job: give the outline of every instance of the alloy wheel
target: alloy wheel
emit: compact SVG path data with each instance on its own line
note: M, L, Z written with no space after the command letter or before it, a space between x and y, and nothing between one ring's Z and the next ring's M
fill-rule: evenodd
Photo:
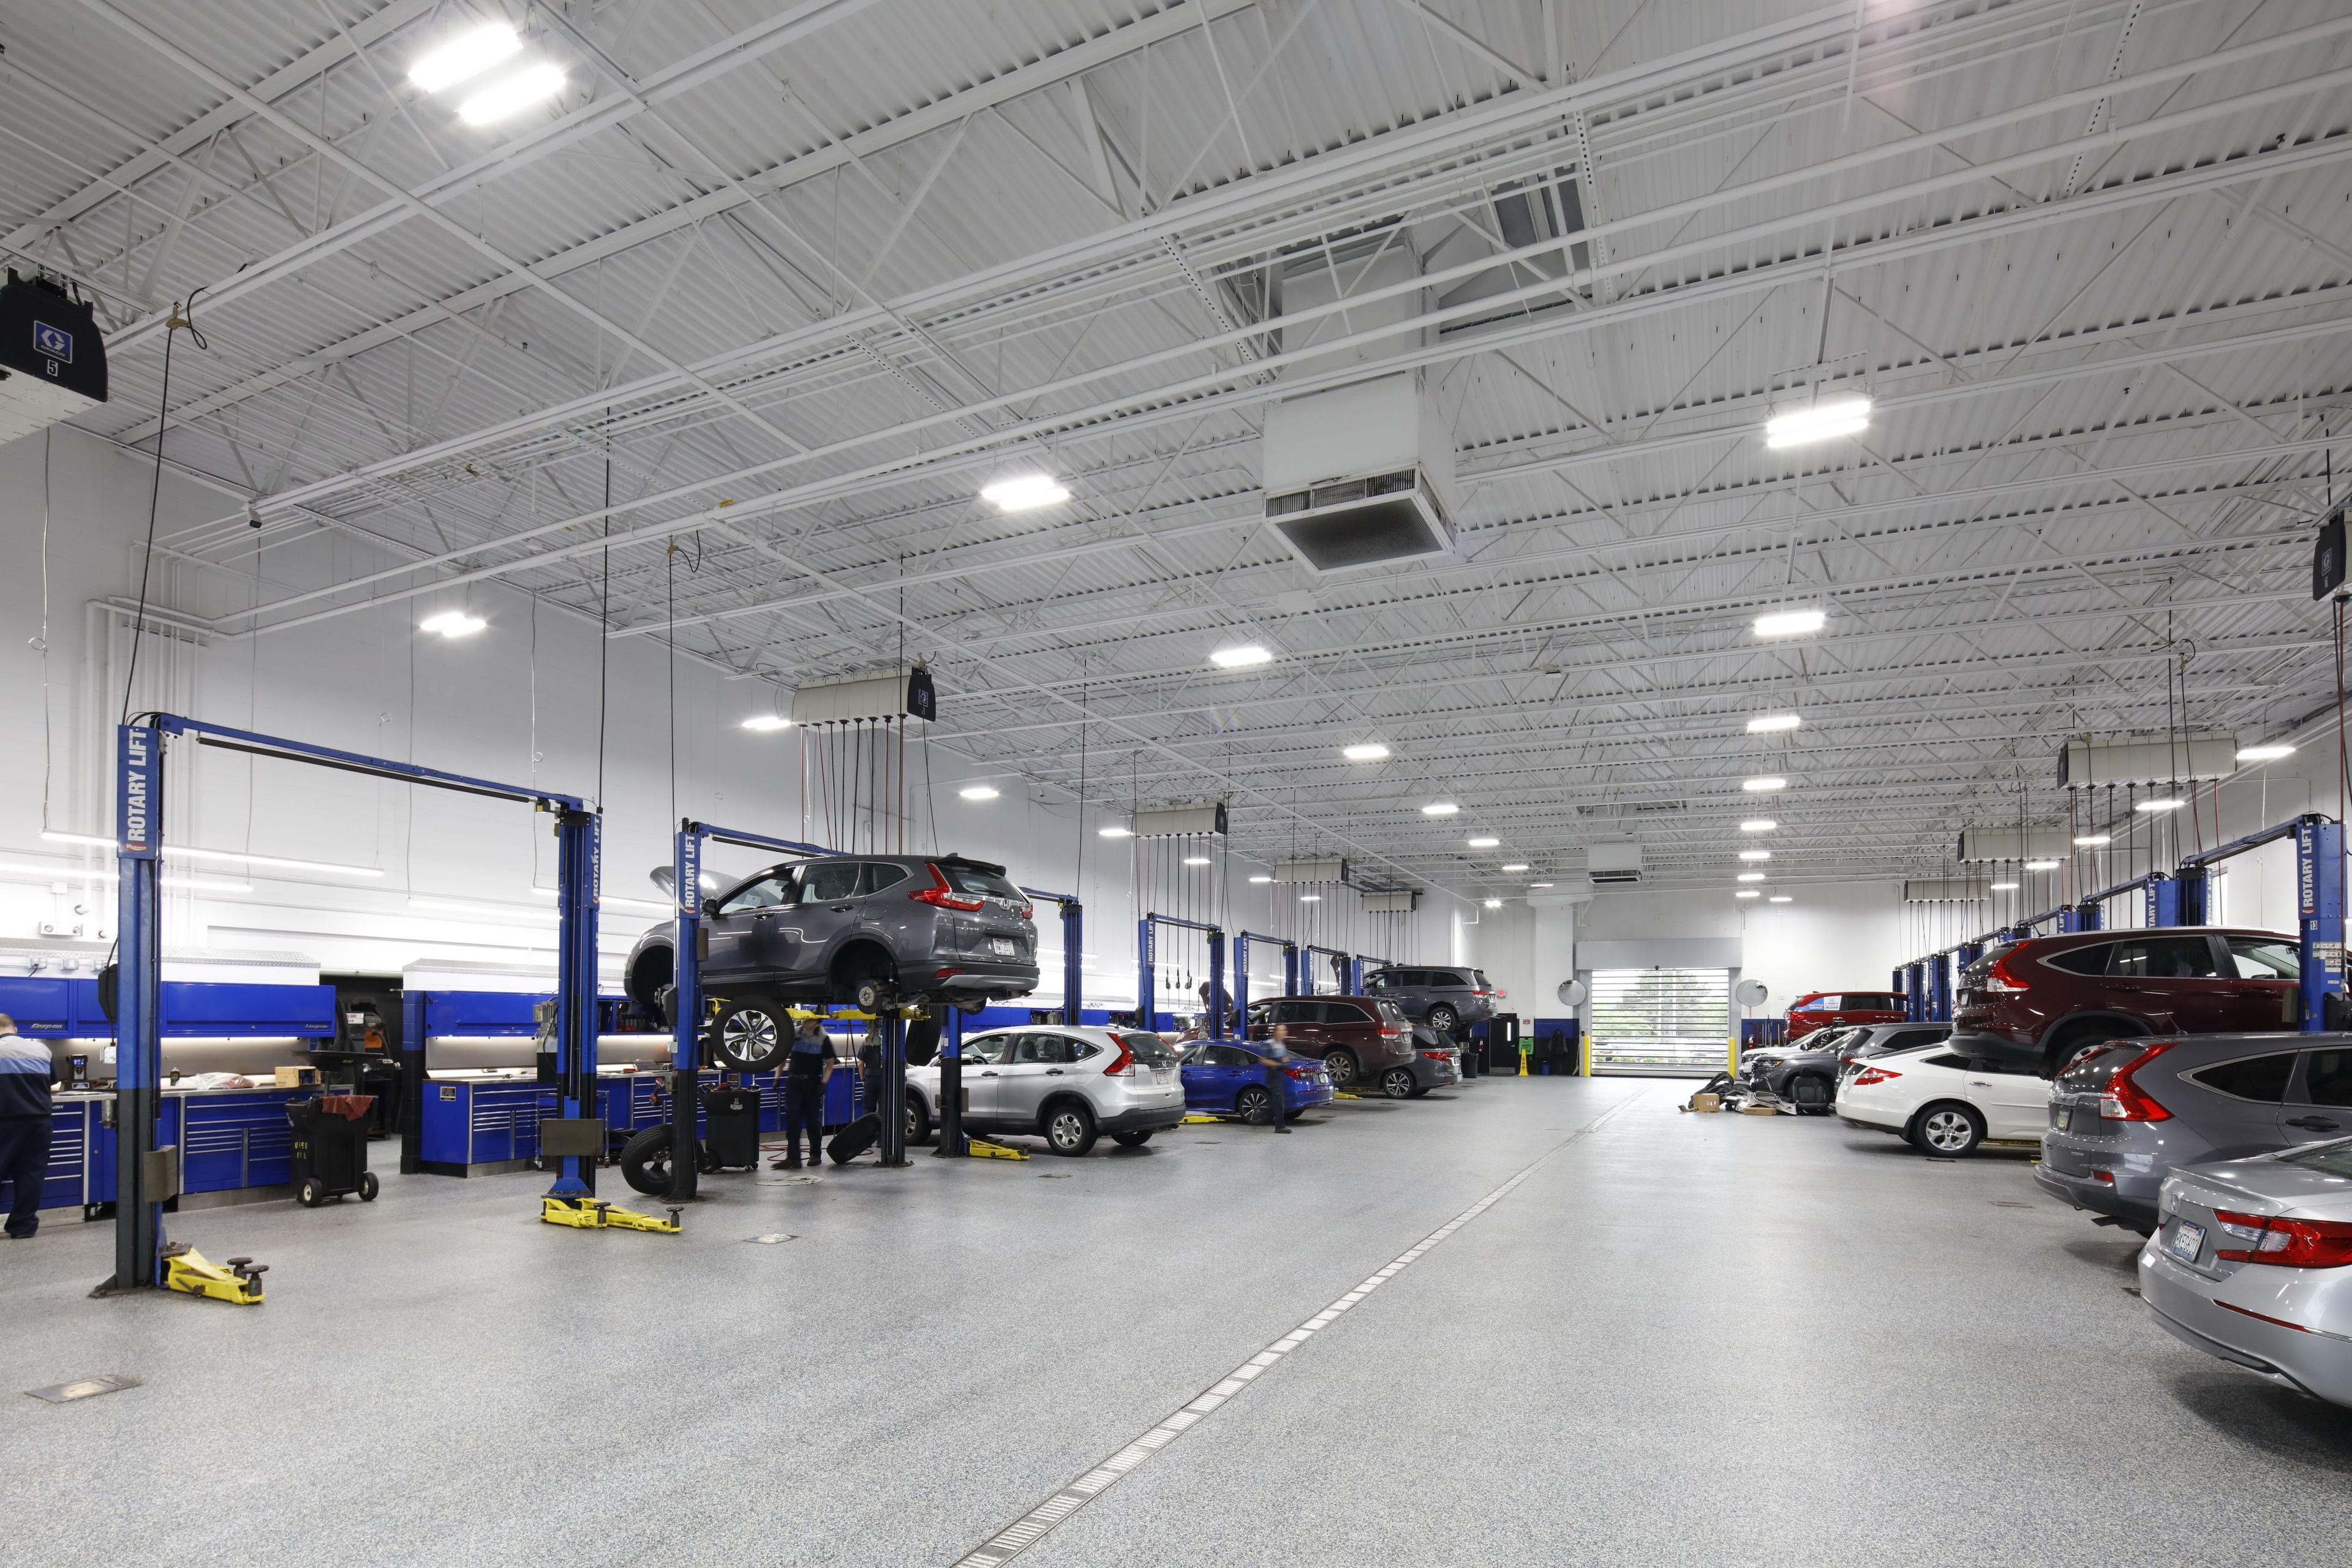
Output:
M719 1052L730 1064L737 1066L761 1058L773 1051L778 1040L778 1029L774 1017L759 1008L741 1008L730 1015L721 1024Z
M1067 1110L1056 1113L1049 1124L1049 1139L1059 1150L1075 1150L1084 1139L1084 1125L1076 1112Z
M1973 1131L1965 1116L1954 1110L1939 1110L1926 1118L1922 1124L1922 1136L1930 1146L1941 1153L1966 1148L1973 1137Z

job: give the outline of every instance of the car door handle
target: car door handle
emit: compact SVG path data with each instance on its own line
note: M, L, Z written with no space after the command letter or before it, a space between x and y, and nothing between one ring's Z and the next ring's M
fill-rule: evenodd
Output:
M993 1070L983 1072L978 1075L982 1078L994 1078L1000 1075Z
M835 904L829 907L832 912L847 912L852 910L854 906L847 904Z
M2318 1131L2334 1131L2338 1129L2339 1123L2333 1119L2313 1116L2288 1120L2284 1124L2291 1127Z
M1057 1068L1049 1068L1045 1076L1065 1076L1064 1069Z

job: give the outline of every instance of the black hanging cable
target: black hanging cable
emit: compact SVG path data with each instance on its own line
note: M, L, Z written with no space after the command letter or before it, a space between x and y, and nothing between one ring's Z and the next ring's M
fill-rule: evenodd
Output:
M597 734L596 779L597 803L600 813L605 803L605 763L607 744L610 629L610 557L609 534L611 522L612 480L610 412L608 405L604 468L604 516L599 520L600 534L604 541L600 551L600 600L598 624L598 679L599 707Z
M677 545L674 539L667 543L665 555L667 614L667 621L665 639L667 704L669 782L669 820L674 826L679 820L677 795L677 737L675 680L676 668L674 576Z
M169 391L173 338L184 329L198 351L208 352L208 343L192 320L193 305L205 286L198 286L182 305L176 302L167 321L159 400L150 508L143 553L141 584L119 723L127 726L140 652L145 633L144 617L149 600L163 460L163 450L170 410Z

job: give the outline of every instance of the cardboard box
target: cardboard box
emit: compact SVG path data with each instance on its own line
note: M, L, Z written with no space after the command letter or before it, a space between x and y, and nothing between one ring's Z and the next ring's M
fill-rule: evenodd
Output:
M1779 1114L1777 1108L1769 1106L1759 1106L1752 1105L1743 1107L1740 1113L1749 1115L1771 1116Z
M275 1085L281 1088L316 1088L320 1082L318 1068L306 1066L279 1066L275 1068Z
M1696 1112L1719 1112L1721 1109L1721 1097L1716 1093L1696 1093L1692 1098L1688 1109Z

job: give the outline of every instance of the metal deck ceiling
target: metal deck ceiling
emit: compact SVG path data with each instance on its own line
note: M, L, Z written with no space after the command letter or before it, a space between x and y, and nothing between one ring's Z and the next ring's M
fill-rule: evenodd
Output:
M2326 0L0 0L0 243L95 293L110 338L115 401L81 424L125 445L152 441L169 304L194 291L210 353L173 352L169 455L223 490L221 521L174 536L181 609L229 636L276 636L393 602L440 603L491 582L593 618L610 545L611 637L667 638L682 656L784 687L859 668L903 637L938 670L944 738L985 771L1075 789L1082 722L1097 805L1225 795L1243 851L1350 853L1378 879L1495 891L1579 867L1590 841L1638 833L1656 880L1727 883L1749 773L1781 773L1775 880L1932 872L1961 821L2059 810L2053 755L2064 734L2162 726L2180 658L2190 720L2254 739L2319 704L2329 658L2303 572L2352 356L2352 16ZM1454 560L1312 579L1261 525L1255 433L1269 401L1360 374L1317 359L1350 320L1264 317L1268 269L1390 247L1449 270L1384 363L1423 369L1454 424L1463 485ZM457 26L496 15L571 73L562 100L487 132L406 83L406 64ZM1879 407L1861 439L1773 453L1759 429L1774 399L1821 382L1867 386ZM1532 181L1576 195L1575 272L1502 255L1496 195ZM1070 482L1068 506L1007 518L975 500L991 475L1041 466ZM1759 644L1752 616L1793 603L1829 610L1821 637ZM1261 670L1213 670L1210 650L1249 638L1277 651ZM1747 735L1762 710L1801 711L1793 735ZM1389 743L1391 763L1351 767L1341 743ZM664 561L687 545L671 617Z

